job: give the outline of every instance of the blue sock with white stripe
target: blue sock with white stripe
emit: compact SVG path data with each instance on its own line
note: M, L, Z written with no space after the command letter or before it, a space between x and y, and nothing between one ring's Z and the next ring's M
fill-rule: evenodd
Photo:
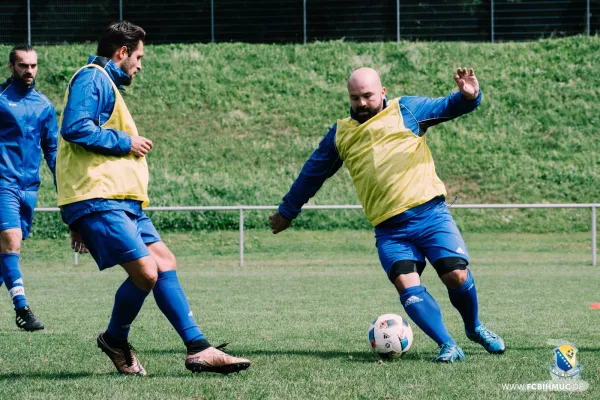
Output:
M456 344L450 335L443 322L441 310L436 302L423 286L419 285L418 286L410 287L402 291L400 295L400 300L407 314L416 325L439 345L445 343Z
M137 287L130 278L127 278L117 291L115 295L115 300L113 310L107 331L108 334L112 339L122 341L127 339L130 330L130 326L137 316L142 307L145 300L149 293Z
M0 268L2 277L6 285L13 302L15 311L28 306L24 291L23 280L21 272L19 268L19 254L13 253L0 253L1 263Z
M176 270L169 270L171 271L159 272L157 281L153 289L155 300L159 308L167 318L180 336L185 344L198 340L205 340L205 337L195 321L184 292L177 278Z
M458 310L462 317L465 325L465 330L471 333L475 333L475 328L481 324L478 318L478 303L475 284L470 270L468 270L468 277L464 284L460 288L452 289L448 289L449 298L453 306Z

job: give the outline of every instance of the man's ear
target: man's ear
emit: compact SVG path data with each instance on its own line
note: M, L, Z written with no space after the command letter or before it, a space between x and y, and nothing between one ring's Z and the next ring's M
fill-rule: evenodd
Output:
M119 60L122 60L128 57L128 51L127 46L120 46L122 47L118 49L116 53Z
M8 63L8 67L11 73L11 75L14 74L14 68L13 64L9 61Z

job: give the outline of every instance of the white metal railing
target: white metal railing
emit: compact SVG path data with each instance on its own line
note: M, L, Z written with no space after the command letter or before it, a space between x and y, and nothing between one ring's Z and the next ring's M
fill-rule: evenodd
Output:
M453 204L450 208L479 209L488 209L521 208L525 209L538 208L591 208L592 214L592 266L597 264L597 210L600 206L600 203L585 203L583 204ZM259 206L240 205L236 206L166 206L148 207L143 210L148 211L234 211L239 210L239 244L240 266L244 266L244 210L277 210L278 206ZM346 209L362 209L362 205L305 205L302 210L309 209L339 210ZM58 212L59 208L36 208L35 211L42 212ZM78 265L78 253L74 252L74 264Z

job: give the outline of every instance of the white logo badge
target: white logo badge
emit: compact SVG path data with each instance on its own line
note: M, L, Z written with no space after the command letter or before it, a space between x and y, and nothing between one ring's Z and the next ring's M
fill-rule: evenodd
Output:
M415 303L422 302L423 300L423 299L413 295L408 298L404 305L404 307L406 307Z

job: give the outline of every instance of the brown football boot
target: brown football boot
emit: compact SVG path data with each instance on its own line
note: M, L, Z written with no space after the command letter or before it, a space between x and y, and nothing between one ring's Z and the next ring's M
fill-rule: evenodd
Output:
M127 375L145 376L147 373L138 360L133 351L133 347L129 343L125 341L122 346L116 347L111 347L106 341L104 337L104 333L102 333L98 336L97 341L98 347L110 358L119 373Z
M216 347L210 347L200 352L193 354L188 354L185 361L185 365L187 369L193 372L211 372L223 374L228 374L241 371L247 369L251 364L250 360L243 358L234 357L220 350L224 345Z

